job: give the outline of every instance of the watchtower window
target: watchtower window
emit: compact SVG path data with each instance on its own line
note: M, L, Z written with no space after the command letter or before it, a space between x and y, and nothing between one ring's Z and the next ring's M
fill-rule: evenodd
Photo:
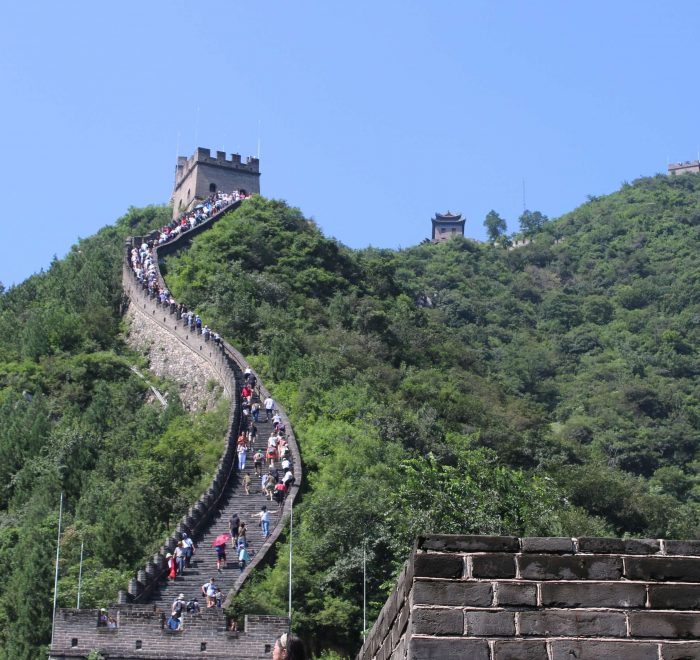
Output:
M217 188L215 183L210 183L209 188L209 192L211 193L215 193Z
M191 191L192 190L188 189L187 194L188 200L191 196Z

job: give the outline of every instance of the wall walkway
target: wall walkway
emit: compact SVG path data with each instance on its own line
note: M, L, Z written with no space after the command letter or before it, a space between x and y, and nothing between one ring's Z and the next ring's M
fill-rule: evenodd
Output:
M248 576L260 564L281 533L298 493L302 476L300 454L291 426L284 410L278 409L287 430L296 480L280 512L272 516L270 535L265 541L251 516L265 503L274 512L277 506L260 495L259 481L254 474L251 495L245 495L237 468L236 441L240 427L240 392L243 371L250 367L242 355L226 341L218 345L189 330L178 318L169 305L161 305L134 276L128 260L131 246L151 237L135 237L126 241L123 284L135 322L154 329L153 336L162 338L165 331L170 340L166 349L174 354L185 353L206 365L208 372L215 374L231 405L228 427L217 469L208 488L181 519L175 530L121 593L109 613L117 618L118 628L109 630L97 627L98 610L61 610L56 619L51 658L86 658L91 649L99 649L110 658L171 658L214 657L249 658L268 657L275 638L288 629L287 617L246 617L245 632L227 633L223 609L204 610L201 615L186 615L182 630L174 633L161 628L161 614L169 615L171 604L180 593L201 598L200 587L213 576L226 596L225 606L229 604ZM235 512L249 525L248 537L254 552L251 563L241 572L234 557L230 557L221 574L217 573L211 541L220 533L228 532L228 518ZM165 555L174 550L184 531L196 541L198 549L191 567L173 581L168 581ZM237 202L177 238L158 247L156 259L188 245L193 236L204 231L224 214L242 203ZM264 446L270 430L262 415L258 424L260 446ZM260 398L264 399L269 393L258 377ZM246 470L252 473L252 457Z

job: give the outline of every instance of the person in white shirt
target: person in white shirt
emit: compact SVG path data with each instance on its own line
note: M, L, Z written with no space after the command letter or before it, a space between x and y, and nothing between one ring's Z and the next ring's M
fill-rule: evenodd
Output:
M267 417L267 422L271 421L273 413L276 407L274 399L268 396L264 401L264 405Z

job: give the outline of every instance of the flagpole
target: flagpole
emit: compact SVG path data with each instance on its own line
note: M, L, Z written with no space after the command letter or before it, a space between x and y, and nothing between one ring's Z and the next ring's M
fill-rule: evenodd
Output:
M80 564L79 571L78 589L77 596L77 604L75 608L80 609L81 582L82 579L83 553L84 544L81 540Z
M57 602L58 577L59 571L60 542L62 519L63 497L63 492L61 492L60 499L57 545L55 569L54 590L52 622L51 645L53 646L54 631L55 621L55 617Z
M293 547L293 508L290 508L290 529L289 552L289 584L288 607L288 617L290 621L290 625L291 627L292 607L292 569Z
M363 643L366 638L367 623L366 614L366 552L366 539L364 544L363 542Z

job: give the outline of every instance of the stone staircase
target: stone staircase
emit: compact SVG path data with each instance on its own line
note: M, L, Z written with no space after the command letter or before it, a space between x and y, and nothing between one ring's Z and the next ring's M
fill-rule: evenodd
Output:
M233 514L237 513L242 521L246 523L250 554L252 558L266 549L261 529L255 516L261 509L261 505L266 505L271 513L271 531L275 527L281 516L276 503L268 500L261 492L261 480L255 473L253 465L252 452L248 452L248 458L245 472L251 476L250 496L245 494L243 484L243 474L237 470L231 480L231 484L221 501L221 507L213 517L209 526L196 541L197 549L191 563L191 567L175 579L161 578L158 587L150 595L147 601L168 612L172 603L180 593L184 593L186 600L196 596L203 607L205 602L201 594L201 586L213 576L225 596L242 582L236 552L228 543L226 565L219 574L216 567L216 553L211 543L220 534L228 533L229 529L228 522ZM257 425L258 437L256 448L260 447L264 453L266 441L272 430L272 423L265 421L264 412Z

